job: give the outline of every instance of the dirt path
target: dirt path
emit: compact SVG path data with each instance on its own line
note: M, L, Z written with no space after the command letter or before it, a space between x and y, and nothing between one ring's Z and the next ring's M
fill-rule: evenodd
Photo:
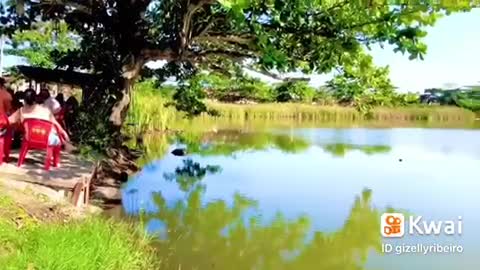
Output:
M9 188L0 185L0 218L9 220L17 224L17 227L22 227L27 222L40 222L44 223L53 222L65 223L71 220L85 217L90 211L90 209L78 209L66 203L53 202L49 200L45 196L35 195L27 190L23 191Z

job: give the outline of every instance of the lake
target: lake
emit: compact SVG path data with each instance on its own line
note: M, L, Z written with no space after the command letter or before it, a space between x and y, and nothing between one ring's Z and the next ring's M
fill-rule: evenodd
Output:
M164 269L391 269L480 269L480 234L476 228L480 228L480 185L478 169L480 164L480 130L470 129L377 128L279 128L253 132L243 132L236 130L220 130L180 139L169 147L166 155L148 164L123 190L123 207L126 213L136 215L142 210L149 232L158 234L160 239L159 248ZM422 217L421 222L454 221L454 234L421 235L419 231L409 234L410 221L402 238L382 238L381 215L385 212L404 213L405 219ZM180 157L169 153L179 147L187 147L188 154ZM428 254L414 253L413 248L420 245L431 250ZM432 249L438 245L446 246L454 251L440 252ZM391 246L392 252L381 251Z

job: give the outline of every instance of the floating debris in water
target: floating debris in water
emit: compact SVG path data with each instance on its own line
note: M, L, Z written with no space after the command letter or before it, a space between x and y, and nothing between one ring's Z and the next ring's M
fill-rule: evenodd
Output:
M176 156L185 156L187 153L186 149L178 148L176 149L174 149L171 153Z

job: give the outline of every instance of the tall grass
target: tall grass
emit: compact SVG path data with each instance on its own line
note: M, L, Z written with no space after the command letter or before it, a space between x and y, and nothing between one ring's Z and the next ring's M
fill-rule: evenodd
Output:
M177 129L184 130L212 128L216 127L216 123L230 123L234 126L268 126L280 124L291 126L309 126L316 127L335 124L350 125L368 125L373 124L387 126L425 125L450 126L465 126L472 125L475 120L475 113L458 107L440 106L415 106L390 108L386 107L380 107L373 109L371 119L367 119L364 114L352 107L332 106L323 106L310 104L294 103L231 104L207 101L208 107L219 112L219 117L214 117L204 114L192 121L184 118L184 114L180 113L171 107L166 107L168 100L151 82L145 82L137 85L133 95L133 102L127 118L129 125L129 131L137 134L155 130L160 131L168 129Z
M281 103L242 105L209 102L209 106L219 112L221 116L233 119L242 119L246 120L265 119L275 120L280 119L293 119L302 121L326 122L331 121L344 121L355 122L368 120L365 115L354 108L350 107L332 106L322 106L306 104L292 103ZM476 115L470 111L458 107L436 106L413 106L411 107L398 107L394 108L380 107L373 109L372 114L372 120L379 121L440 121L444 122L453 121L473 121Z
M136 84L133 92L131 105L126 119L129 129L136 134L149 130L164 130L180 115L174 108L166 106L168 99L162 95L162 93L154 86L152 81L146 81L141 83Z
M46 223L33 219L28 215L18 215L21 209L8 197L1 195L0 202L2 215L0 215L0 265L2 269L22 270L26 269L73 270L132 270L155 269L155 257L153 248L149 246L150 240L140 228L136 229L132 225L116 222L98 217L93 217L83 220L69 222L65 224L52 222ZM18 219L23 226L18 227ZM29 218L33 222L28 222Z

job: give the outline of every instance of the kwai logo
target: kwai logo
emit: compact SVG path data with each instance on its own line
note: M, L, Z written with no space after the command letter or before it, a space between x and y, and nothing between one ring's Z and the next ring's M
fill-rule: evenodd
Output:
M463 228L463 223L461 215L456 220L430 221L424 220L422 216L410 216L408 220L408 233L412 235L414 234L423 235L438 235L442 234L451 235L457 234L461 236ZM388 238L403 237L405 233L406 224L404 215L399 213L384 213L381 217L381 232L382 236Z

